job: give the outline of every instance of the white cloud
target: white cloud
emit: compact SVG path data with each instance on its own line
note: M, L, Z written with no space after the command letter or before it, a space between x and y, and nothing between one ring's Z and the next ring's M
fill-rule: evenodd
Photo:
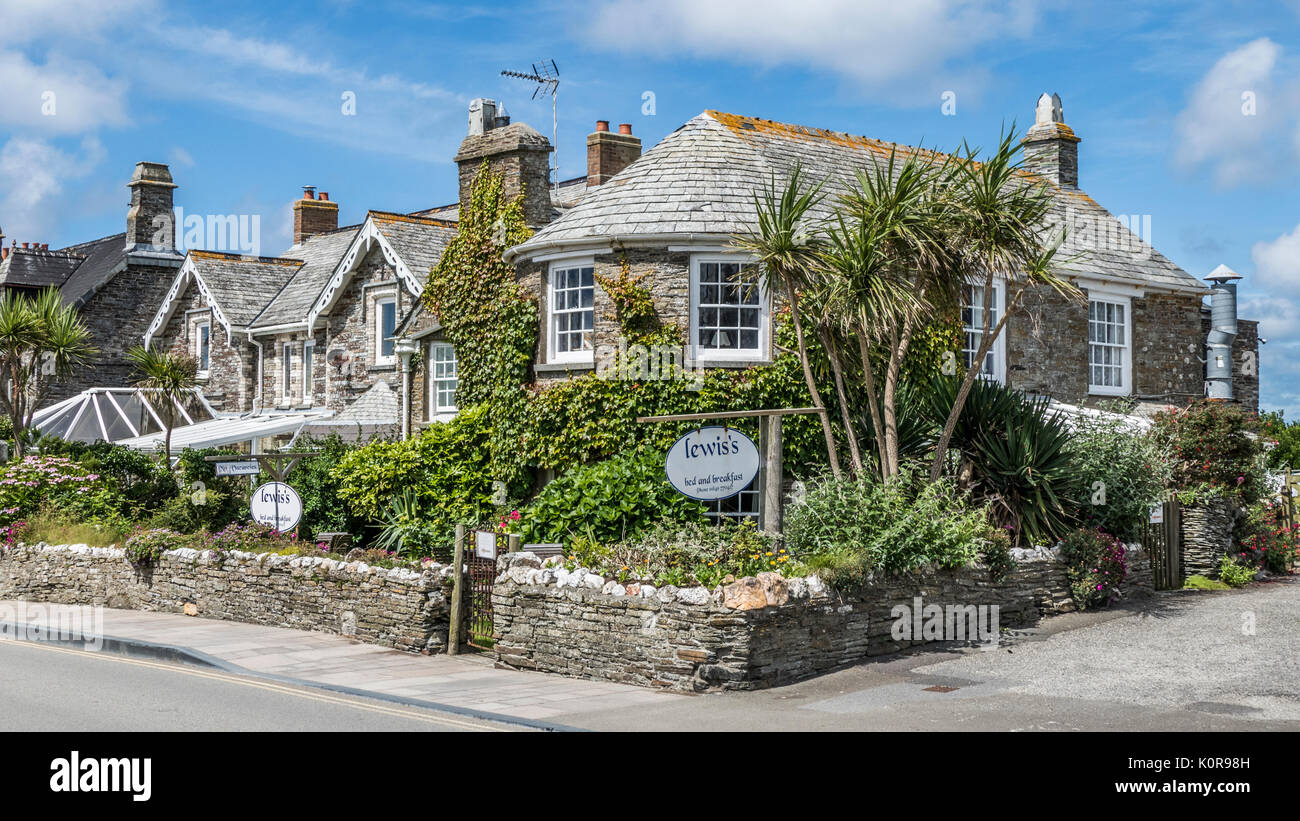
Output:
M1254 40L1228 53L1218 60L1193 89L1186 108L1178 115L1175 125L1175 162L1187 169L1208 167L1216 183L1224 187L1276 179L1280 159L1283 164L1291 162L1297 148L1287 136L1295 127L1297 89L1294 84L1281 81L1283 53L1279 45L1266 37Z
M1272 240L1258 242L1252 247L1251 254L1256 270L1252 284L1275 291L1279 290L1300 296L1300 224L1295 229Z
M140 19L157 4L155 0L63 0L54 3L49 0L0 0L0 20L4 21L4 40L7 45L36 41L54 37L70 37L87 38L100 36L107 30L122 23Z
M42 140L14 136L0 150L0 212L6 215L5 234L20 242L48 241L49 232L56 227L65 195L64 186L66 182L85 178L100 165L106 155L104 147L94 136L83 139L78 153L66 152Z
M786 0L673 0L652 4L634 0L605 0L587 11L592 44L616 50L663 55L680 54L766 66L793 65L831 72L863 90L894 92L900 85L912 89L964 57L983 54L992 42L1005 49L1007 39L1030 35L1037 18L1037 3L1025 0L1008 4L969 0L803 0L794 11Z
M103 126L119 126L128 123L126 109L126 83L120 79L110 78L94 65L78 60L52 56L41 66L18 52L0 50L0 89L4 89L4 104L0 106L0 124L54 134L82 133Z

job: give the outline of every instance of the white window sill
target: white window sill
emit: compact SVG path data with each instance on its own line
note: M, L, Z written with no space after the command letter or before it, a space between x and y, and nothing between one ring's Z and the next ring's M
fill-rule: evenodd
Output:
M1089 386L1088 390L1089 396L1126 397L1131 395L1131 391L1126 388L1109 388L1105 387Z
M689 368L704 368L708 367L717 368L739 368L765 366L772 364L772 359L764 357L756 351L747 356L724 357L708 356L689 359L686 364Z
M593 370L595 366L594 357L581 359L553 361L536 365L534 370L539 373L561 373L569 371L578 371Z
M432 416L427 422L432 423L448 422L456 418L458 412L454 411L439 411Z

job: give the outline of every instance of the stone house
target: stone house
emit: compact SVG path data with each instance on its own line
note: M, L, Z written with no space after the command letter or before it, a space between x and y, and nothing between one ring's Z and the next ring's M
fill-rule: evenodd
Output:
M645 274L660 318L688 331L683 358L692 367L739 368L769 363L773 356L771 295L764 293L750 259L731 247L730 238L752 228L755 192L799 162L812 180L825 181L824 209L854 181L856 172L887 161L891 150L919 151L864 137L706 110L608 178L588 176L593 189L564 214L506 253L541 306L542 328L534 368L539 382L592 372L601 358L617 349L619 333L608 297L594 281L596 275L614 275L625 259L634 274ZM1079 188L1076 135L1063 121L1059 97L1043 95L1023 145L1027 178L1047 180L1053 199L1053 219L1068 228L1062 274L1086 293L1086 303L1068 302L1046 289L1035 289L1023 298L983 366L988 377L1065 404L1090 405L1125 396L1153 407L1187 402L1206 395L1206 285L1174 264ZM1232 384L1237 400L1256 411L1258 400L1258 323L1241 320L1233 343ZM970 286L963 315L966 364L972 360L982 329L983 287ZM992 300L995 312L1006 301L1005 283L1000 283Z
M78 308L91 333L91 343L99 350L88 366L53 387L49 402L69 397L89 387L129 385L132 370L125 358L126 350L139 343L153 316L153 307L164 297L184 259L176 249L173 199L174 183L167 165L140 161L128 184L131 194L125 232L51 251L46 244L24 243L20 249L15 241L0 260L0 288L28 293L49 287L57 287L64 303Z

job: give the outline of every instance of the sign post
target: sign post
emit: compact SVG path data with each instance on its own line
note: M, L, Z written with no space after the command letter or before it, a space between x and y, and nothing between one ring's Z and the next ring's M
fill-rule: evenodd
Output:
M262 485L254 490L250 503L250 513L255 522L272 526L282 534L292 529L295 533L303 512L302 500L293 488L286 483L287 475L303 458L318 455L315 451L270 454L205 456L205 461L214 462L216 476L257 476L264 470L273 477L274 481Z
M781 519L783 462L782 455L782 417L786 415L809 414L827 414L827 409L812 407L800 408L790 408L677 414L636 418L639 423L662 422L723 420L737 418L760 417L761 442L763 449L762 463L763 473L762 522L764 530L774 535L780 535ZM744 484L735 491L743 490ZM712 430L727 430L725 427ZM695 498L704 498L687 493ZM670 450L670 460L674 451ZM674 483L678 490L683 489Z

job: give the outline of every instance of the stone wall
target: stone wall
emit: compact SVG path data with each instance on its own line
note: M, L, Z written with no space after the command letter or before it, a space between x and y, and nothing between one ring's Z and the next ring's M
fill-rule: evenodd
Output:
M126 560L123 549L41 545L14 547L0 554L0 599L21 599L168 612L186 612L188 607L202 617L345 635L364 642L410 652L439 653L446 648L449 620L449 588L443 585L451 570L435 564L423 571L371 567L362 563L304 557L234 552L221 561L212 552L183 549L165 552L156 567L139 569Z
M215 316L208 301L191 278L167 324L158 335L156 344L164 349L197 358L196 326L201 322L208 322L210 330L209 358L210 364L207 378L198 380L203 395L216 410L222 412L241 412L253 410L252 403L256 379L256 350L243 335L237 335L232 339Z
M1221 559L1231 544L1234 525L1238 516L1238 507L1228 499L1216 498L1183 507L1181 512L1182 564L1184 578L1197 574L1218 579Z
M506 666L690 692L720 689L751 689L784 684L930 641L924 632L911 638L893 636L895 605L913 607L918 596L924 606L998 605L1000 627L1031 625L1044 615L1075 609L1064 570L1051 551L1017 551L1018 565L1003 583L992 583L986 567L974 566L954 571L935 569L874 580L850 594L829 589L815 577L787 580L773 573L742 580L717 590L620 584L597 574L546 568L529 552L503 557L493 597L497 659ZM1130 592L1151 589L1151 569L1145 553L1134 545L1125 589Z

